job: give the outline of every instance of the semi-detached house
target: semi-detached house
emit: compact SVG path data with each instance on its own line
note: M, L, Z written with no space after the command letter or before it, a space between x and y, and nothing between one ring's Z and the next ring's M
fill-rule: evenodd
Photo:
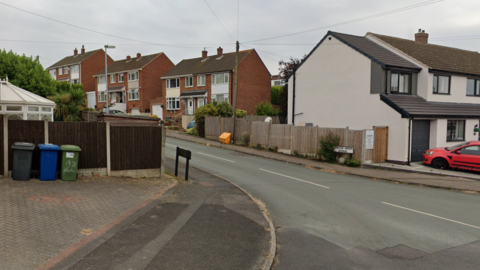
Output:
M429 148L451 146L465 141L478 140L479 135L476 129L479 125L480 113L480 53L428 43L428 34L420 30L415 36L415 40L410 40L370 33L363 36L356 36L332 32L328 32L325 36L309 54L306 59L288 79L288 123L297 125L301 122L311 123L322 127L348 127L352 129L371 129L375 127L388 129L388 141L385 156L373 158L378 162L387 161L405 163L422 160L422 153Z
M182 117L182 124L184 127L193 119L193 115L196 109L214 100L218 102L228 101L231 105L233 101L233 96L235 73L235 53L223 53L223 49L219 47L216 55L208 56L208 52L204 50L201 58L187 59L183 60L161 77L163 86L165 90L163 97L163 116L167 119L171 118L175 116ZM237 109L246 110L249 115L254 114L255 105L265 101L270 102L271 91L270 87L271 79L271 75L261 59L254 49L239 52L238 90L237 91Z

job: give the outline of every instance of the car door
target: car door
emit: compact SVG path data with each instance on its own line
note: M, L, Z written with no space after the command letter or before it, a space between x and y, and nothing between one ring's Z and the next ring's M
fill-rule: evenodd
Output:
M471 145L473 146L467 146L457 150L452 154L452 165L455 166L465 166L469 167L478 168L480 169L480 146L476 145Z

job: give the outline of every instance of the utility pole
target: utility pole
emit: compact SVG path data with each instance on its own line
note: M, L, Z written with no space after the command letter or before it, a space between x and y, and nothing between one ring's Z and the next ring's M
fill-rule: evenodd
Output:
M238 81L238 77L239 53L239 43L237 39L236 44L236 56L235 75L234 95L233 100L233 126L232 143L234 143L235 137L236 117L236 109L237 97Z

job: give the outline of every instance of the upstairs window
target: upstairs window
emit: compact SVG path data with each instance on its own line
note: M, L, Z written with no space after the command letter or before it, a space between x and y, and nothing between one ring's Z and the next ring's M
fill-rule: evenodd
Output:
M132 72L128 74L128 80L131 81L138 81L139 77L139 73L137 70L136 72Z
M198 75L197 78L197 86L205 86L206 84L205 79L205 75Z
M464 141L465 139L465 135L464 137L465 131L465 120L448 120L447 123L447 141Z
M229 81L229 73L223 73L219 74L213 74L212 77L212 83L215 84L227 84Z
M53 69L49 71L50 75L55 78L56 76L56 71L57 70Z
M179 78L175 78L173 79L167 79L166 83L166 85L167 83L166 88L176 88L180 87L180 80Z
M480 96L480 80L472 79L467 79L467 88L466 95L469 96Z
M139 89L132 89L128 91L128 99L131 100L139 100Z
M98 79L98 84L105 84L105 76L99 76Z
M410 74L392 73L391 75L390 92L393 93L410 93L410 80L411 76Z
M69 68L68 67L64 67L64 74L68 74Z
M118 81L120 82L124 82L124 74L122 73L120 74L118 74Z
M58 70L58 75L63 75L63 70L64 69L60 68Z
M78 73L79 71L79 66L77 65L75 65L71 67L71 73Z
M116 75L110 75L110 82L112 83L116 83Z
M193 87L193 77L185 77L185 87Z
M433 88L433 93L436 94L450 94L450 77L448 76L434 75Z

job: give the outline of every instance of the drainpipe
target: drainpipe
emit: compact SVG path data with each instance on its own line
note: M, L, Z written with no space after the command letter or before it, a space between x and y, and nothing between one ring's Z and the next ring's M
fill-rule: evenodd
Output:
M408 137L408 141L407 158L407 165L411 166L410 165L411 146L411 126L413 118L409 118Z
M292 107L292 125L295 125L295 97L296 91L295 87L296 79L296 72L294 72L293 75L293 84Z

